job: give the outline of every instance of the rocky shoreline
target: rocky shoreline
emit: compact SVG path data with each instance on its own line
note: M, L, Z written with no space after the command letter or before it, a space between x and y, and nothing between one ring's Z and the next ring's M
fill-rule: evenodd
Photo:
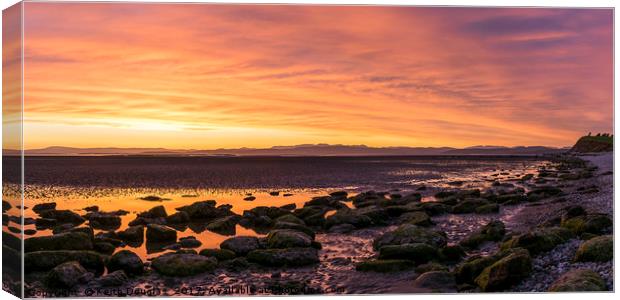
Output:
M99 211L98 207L87 207L83 215L57 208L55 203L40 203L31 208L39 215L32 221L39 228L53 229L53 235L30 237L25 240L26 296L38 297L69 290L72 296L107 296L103 292L130 294L196 296L219 294L268 294L339 293L362 294L421 292L494 292L511 291L536 292L577 290L590 291L613 290L612 183L611 154L580 158L570 156L556 157L533 173L498 171L485 177L486 185L472 189L466 182L451 182L447 188L418 187L416 191L367 191L353 195L342 190L311 199L301 207L290 205L278 207L259 206L236 215L227 204L218 205L215 200L199 201L178 208L170 214L160 205L137 215L128 228L119 231L121 217L126 211ZM201 242L191 237L177 238L177 231L192 226L202 226L213 232L230 233L238 225L255 230L261 236L233 236L223 241L218 248L200 248ZM144 244L151 250L163 253L147 261L124 247ZM11 242L11 235L3 232L3 240Z

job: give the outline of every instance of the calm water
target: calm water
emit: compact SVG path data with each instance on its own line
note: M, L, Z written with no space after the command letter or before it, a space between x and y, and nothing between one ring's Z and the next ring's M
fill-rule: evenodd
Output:
M131 213L122 217L122 229L141 212L162 204L169 214L174 213L175 208L201 200L214 199L220 204L231 204L234 212L241 214L246 210L258 206L278 206L293 203L300 207L313 196L325 195L332 191L345 189L352 194L367 190L391 191L398 189L402 193L413 191L422 184L430 187L425 196L429 199L435 189L458 186L460 181L465 181L464 187L476 187L487 186L494 179L510 180L536 170L543 162L536 158L490 157L327 157L310 158L290 157L240 157L236 158L192 157L28 157L25 162L25 207L31 207L37 203L56 201L58 209L71 209L82 215L86 213L83 208L93 205L99 206L101 211L126 210ZM218 247L221 242L229 237L205 230L204 224L193 224L186 228L179 228L178 237L195 236L204 244L198 249ZM144 244L138 247L125 246L146 258L159 255ZM262 235L250 229L237 225L236 235ZM17 158L4 158L6 173L19 163ZM155 195L169 199L161 202L152 202L138 199L149 195ZM249 192L257 198L253 201L242 200ZM29 208L24 212L27 217L38 217ZM34 235L50 235L52 230L41 230ZM270 196L269 191L280 191L278 196ZM24 228L34 228L34 224Z

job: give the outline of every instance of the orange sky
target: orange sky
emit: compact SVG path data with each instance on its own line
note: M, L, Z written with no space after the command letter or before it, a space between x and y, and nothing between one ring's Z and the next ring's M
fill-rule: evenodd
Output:
M373 146L408 146L535 145L568 146L586 132L612 131L612 10L359 7L193 5L25 3L25 148L37 148L55 145L81 147L154 147L202 149L286 145L309 143L362 144Z

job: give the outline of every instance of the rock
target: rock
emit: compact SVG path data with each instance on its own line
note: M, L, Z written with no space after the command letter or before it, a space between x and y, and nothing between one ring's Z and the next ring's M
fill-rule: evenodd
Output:
M427 244L419 243L413 244L391 245L384 246L379 249L379 259L404 259L413 261L417 264L425 263L437 258L438 256L438 249L434 247Z
M160 196L151 195L150 196L140 197L139 198L140 200L151 201L156 201L160 202L166 200L171 200L167 198L158 197Z
M495 201L500 204L511 205L512 205L527 201L527 196L521 193L511 193L507 194L499 195L495 197Z
M459 242L460 245L466 248L472 249L476 249L479 245L486 241L500 241L504 236L506 231L504 223L498 220L493 220L488 223L477 231L475 231Z
M327 231L330 233L348 233L356 229L356 227L350 224L339 224L341 225L337 225L330 227L331 228Z
M209 223L206 228L213 232L225 234L230 235L234 235L236 231L236 226L241 218L240 216L236 215L231 215L225 217L219 218Z
M355 265L356 270L361 271L368 272L366 271L375 272L380 272L384 273L393 272L398 272L408 270L414 268L414 263L408 260L390 259L392 260L371 260L360 262Z
M475 281L482 290L486 292L499 291L504 290L511 287L530 274L532 270L532 263L530 255L528 251L524 249L515 249L514 252L485 268Z
M138 217L154 219L155 218L165 218L168 216L164 206L160 205L152 208L145 212L140 213L139 212Z
M121 270L125 272L125 274L132 276L142 274L144 270L144 264L138 255L131 251L127 250L121 250L110 257L107 266L108 270L111 271Z
M304 233L297 231L285 229L278 230L274 230L269 233L267 237L268 248L299 248L310 247L312 243L312 238Z
M273 220L285 215L289 214L291 213L287 210L286 210L279 207L270 206L272 207L263 206L259 206L248 210L244 211L244 216L254 217L264 216L268 217Z
M313 206L323 206L337 208L347 207L340 202L340 198L336 198L329 196L322 196L320 197L314 197L309 201L304 204L304 207Z
M202 249L199 254L205 256L210 257L214 257L219 261L224 261L234 259L236 256L235 252L229 250L223 249Z
M486 200L481 198L471 198L458 202L452 209L452 213L457 214L471 213L475 212L478 207L484 206L489 204L490 203Z
M93 228L98 229L109 230L113 230L118 229L121 225L121 218L115 214L109 213L97 212L88 213L85 217L89 221L89 225Z
M435 262L430 262L428 263L422 264L416 267L415 270L416 273L421 274L428 272L435 271L449 271L448 267Z
M68 261L57 266L52 269L46 276L44 280L46 285L51 288L70 288L82 281L86 278L88 271L83 267L76 261Z
M292 214L285 214L287 215L283 215L275 219L275 223L280 222L292 223L300 225L306 225L304 221L301 219L297 217Z
M2 200L2 213L4 213L11 209L12 207L12 205L8 202L4 200Z
M33 206L32 211L33 211L38 214L39 214L44 211L51 210L55 210L57 204L54 202L50 202L52 203L40 203Z
M257 198L253 196L249 196L244 198L243 199L243 200L248 201L253 201Z
M348 209L341 209L332 215L328 216L325 220L325 224L324 225L326 229L330 228L337 225L348 224L355 226L357 228L369 227L372 223L372 219L368 216L359 214L352 210L347 208Z
M211 271L214 270L217 265L217 259L196 254L178 253L166 253L154 259L151 264L151 267L159 273L163 275L179 277L177 276L189 276Z
M551 250L558 245L563 243L574 237L571 231L560 227L551 227L547 228L539 228L527 233L515 236L501 245L502 249L517 248L525 248L533 255L534 255Z
M421 274L413 283L413 287L435 293L452 293L457 291L457 287L454 275L452 273L445 271L432 271Z
M403 220L403 223L407 223L419 226L430 226L434 224L431 220L430 216L426 213L422 211L415 211L413 212L404 213L400 218Z
M613 258L613 235L606 235L592 238L582 243L576 252L574 260L578 262L602 262L611 261Z
M93 250L93 243L91 239L87 234L79 232L66 232L50 236L31 237L24 240L24 251L27 252L41 251L58 250Z
M252 251L260 248L258 238L250 236L236 236L223 241L220 245L221 249L229 250L233 252L238 256L244 256L248 254L248 253Z
M550 186L543 186L534 189L527 193L528 200L531 201L536 201L547 198L560 195L564 193L563 192L562 190L556 187Z
M273 191L268 193L272 196L279 196L280 192L278 191Z
M172 242L176 241L177 235L175 230L168 227L162 225L152 224L147 225L146 235L147 241L152 242Z
M43 218L37 218L35 221L35 227L38 229L46 229L53 228L55 225L56 227L57 222L55 219Z
M196 248L201 246L203 244L202 243L192 236L188 237L183 237L179 239L179 244L184 248Z
M122 231L117 232L117 236L124 241L128 241L129 242L142 244L144 240L144 226L140 225L136 226L131 226Z
M424 228L409 224L403 224L395 230L386 233L375 239L372 246L377 249L387 245L397 245L417 243L424 243L438 248L446 246L447 240L445 233Z
M102 276L98 279L99 284L105 287L120 286L126 283L129 279L125 273L125 272L121 270L117 270L117 271L112 272Z
M280 207L280 208L286 210L290 210L288 211L296 209L296 207L297 207L295 203L289 203L291 204L287 204ZM292 196L292 194L289 194L289 196ZM287 197L286 194L283 196Z
M182 224L187 223L190 221L190 217L188 213L184 211L180 211L167 216L165 220L169 224Z
M310 228L304 225L299 224L295 223L283 222L279 221L277 222L276 222L273 228L274 229L288 229L302 232L309 236L312 239L316 238L315 237L315 232Z
M474 281L480 274L484 269L508 254L501 253L496 255L484 256L485 257L477 255L467 258L464 262L457 266L454 271L456 277L457 283L474 283Z
M499 205L495 203L490 203L492 204L488 204L480 206L475 209L475 212L479 214L488 214L500 212L499 211L500 208Z
M573 233L578 234L586 233L599 234L605 233L607 231L613 226L613 221L607 215L599 214L593 214L589 215L583 215L561 220L561 226L571 230Z
M346 191L336 191L329 194L332 197L340 199L344 199L347 198L348 194Z
M90 206L83 208L84 211L91 212L97 212L99 211L99 207L95 205L94 206Z
M443 214L449 211L451 211L450 210L449 206L441 203L435 202L425 202L419 204L419 207L431 216L434 216Z
M291 267L302 266L318 263L319 262L318 251L313 248L289 248L285 249L260 249L249 252L247 258L250 262L254 262L262 265L275 267L282 266L287 266Z
M462 246L457 245L453 245L451 246L447 246L443 248L440 249L439 253L440 259L446 262L453 263L460 261L462 258L466 256L466 253Z
M97 242L92 246L94 246L94 250L97 252L108 255L112 254L115 250L116 248L113 244L106 242Z
M38 214L43 218L56 220L57 223L70 223L75 225L79 225L85 222L85 219L76 213L69 210L44 210Z
M589 269L575 269L564 274L554 282L551 285L548 290L550 292L582 292L605 291L607 290L605 282L599 274Z
M189 214L190 219L196 219L200 220L209 219L214 219L223 217L228 216L233 214L230 210L228 206L220 207L215 207L216 203L214 200L209 200L203 201L196 202L190 205L177 208L178 211L184 211Z
M81 266L94 273L99 274L103 273L104 267L104 256L94 251L73 250L60 250L58 251L41 251L25 253L24 258L24 268L26 272L47 271L65 262L71 261L75 261L79 262Z

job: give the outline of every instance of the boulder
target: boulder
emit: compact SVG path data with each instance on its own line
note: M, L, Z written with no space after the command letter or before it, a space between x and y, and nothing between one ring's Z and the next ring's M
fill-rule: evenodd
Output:
M234 235L236 231L236 226L241 218L240 216L236 215L231 215L225 217L219 218L209 223L206 228L212 232L221 233L225 235Z
M417 289L434 293L453 293L457 291L457 287L454 275L447 271L432 271L421 274L419 277L417 277L413 283L413 287Z
M152 208L145 212L139 213L138 216L139 217L151 219L158 218L165 218L168 216L164 206L160 205Z
M354 210L348 209L341 209L332 215L328 216L325 220L324 226L327 229L337 225L348 224L355 226L357 228L369 227L372 223L372 219L365 215L357 214Z
M44 281L46 285L51 288L56 288L61 289L66 288L70 288L81 282L85 281L87 277L88 271L83 267L76 261L69 261L59 265L55 267L45 276Z
M61 250L59 251L41 251L25 253L24 258L24 268L26 272L47 271L63 263L71 261L75 261L79 262L81 266L94 273L99 274L103 273L104 267L104 258L105 256L93 251L87 251L79 250L75 251L69 250Z
M31 237L24 240L24 251L27 252L41 251L60 250L93 250L93 242L90 236L81 232L64 232L56 235L36 237Z
M112 244L107 242L98 242L94 243L93 247L95 251L103 254L110 255L114 252L116 248L117 247Z
M415 243L413 244L391 245L382 246L379 250L379 259L404 259L413 261L417 264L425 263L437 258L438 256L438 249L434 247L427 244L419 243Z
M551 284L548 290L550 292L585 292L606 291L607 289L606 284L602 277L597 273L588 269L575 269L564 274Z
M401 215L400 217L403 222L403 223L407 223L419 226L429 226L433 225L433 223L430 217L426 212L420 211L416 211L412 212L408 212Z
M318 251L313 248L289 248L285 249L260 249L249 252L247 256L248 261L260 264L266 266L276 267L283 266L287 266L291 267L302 266L318 263L319 262Z
M130 280L129 279L125 273L125 272L121 270L118 270L107 274L100 277L97 281L100 285L105 287L120 286L128 282Z
M85 219L76 213L72 211L68 210L44 210L38 214L43 218L56 220L56 223L64 224L65 223L70 223L75 225L79 225L85 222Z
M196 248L201 246L203 244L202 243L192 236L188 237L185 237L179 238L179 244L180 244L182 248Z
M219 261L224 261L234 259L236 256L235 252L234 252L230 250L222 249L218 249L212 248L214 249L205 249L201 250L199 254L205 256L210 257L214 257Z
M143 225L139 225L137 226L131 226L122 231L117 232L117 235L121 240L130 242L134 243L138 243L142 244L144 240L144 227Z
M331 228L327 231L330 233L338 233L342 234L344 233L348 233L356 229L356 227L350 224L339 224L341 225L337 225L330 227Z
M147 224L146 235L147 241L152 242L172 242L176 241L177 235L176 231L173 229L162 225L152 224Z
M477 208L490 204L487 200L480 198L468 198L457 203L452 209L452 213L456 214L473 213L475 212Z
M261 248L259 243L258 238L250 236L236 236L223 241L220 245L221 249L229 250L233 252L238 256L244 256L248 254L248 253L252 251Z
M419 204L419 208L423 210L428 214L431 216L434 216L444 214L450 211L450 207L447 205L442 203L434 202L424 202Z
M565 242L574 237L571 231L567 229L559 227L550 227L548 228L539 228L524 234L514 236L509 240L502 244L502 249L517 248L523 248L528 250L533 256L543 252L546 252Z
M569 229L576 234L588 233L595 234L599 234L606 233L613 225L613 221L607 215L601 214L591 214L589 215L585 215L577 216L570 218L564 218L561 222L561 227Z
M306 225L304 221L301 219L292 214L285 214L287 215L283 215L275 219L276 224L277 223L279 222L292 223L300 225Z
M419 243L424 243L438 248L443 247L447 244L447 239L445 233L409 224L404 224L393 231L387 232L374 240L373 245L374 249L379 249L384 246L389 245L397 245Z
M356 270L366 272L379 272L383 273L404 271L412 269L415 266L413 262L409 260L393 259L387 260L369 260L360 262L355 265Z
M530 274L532 270L532 263L530 255L528 251L524 249L516 249L512 253L485 268L479 276L475 280L476 284L481 288L481 290L486 292L501 291L511 287L519 282Z
M57 205L55 202L51 202L49 203L40 203L33 206L31 210L38 214L39 214L44 211L51 210L55 210Z
M112 271L121 270L126 274L131 276L136 275L141 275L144 271L144 264L140 257L132 251L126 250L121 250L110 257L107 264L108 271Z
M286 229L280 229L278 230L274 230L269 233L267 237L268 248L297 248L310 247L312 243L312 238L304 233L299 231L292 230Z
M169 224L182 224L187 223L190 221L190 217L188 213L184 211L179 211L177 212L172 214L166 217L165 221Z
M504 223L498 220L493 220L488 223L478 230L475 231L459 242L460 245L466 248L472 249L476 249L479 245L486 241L500 241L504 236L506 231Z
M495 213L499 212L500 208L501 207L497 204L495 203L491 203L489 204L483 205L476 208L475 211L476 213L481 214L488 214Z
M113 230L118 229L121 225L121 219L119 216L112 213L93 212L86 215L85 214L85 218L89 221L89 225L93 228L98 229L109 230Z
M574 260L578 262L602 262L611 261L613 258L613 235L606 235L592 238L582 243L576 252Z
M182 276L189 276L208 272L214 270L217 265L217 259L196 254L182 253L168 253L157 257L152 261L151 266L152 268L162 275L179 277Z
M295 223L283 222L279 221L274 224L273 229L288 229L302 232L309 236L311 239L315 239L315 234L314 230L307 226Z
M183 211L189 214L190 219L214 219L231 215L233 214L230 210L228 206L220 207L215 207L216 203L213 199L205 201L196 202L190 205L177 208L178 211Z

